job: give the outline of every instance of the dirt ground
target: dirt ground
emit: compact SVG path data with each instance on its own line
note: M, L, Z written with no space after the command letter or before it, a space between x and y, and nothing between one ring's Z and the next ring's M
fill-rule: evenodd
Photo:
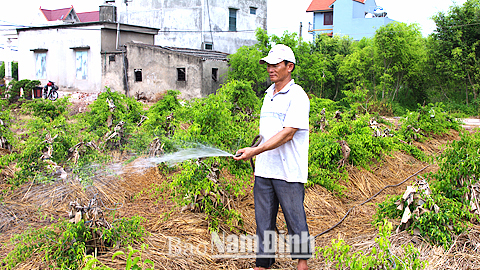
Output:
M0 242L5 244L0 246L0 258L4 258L14 247L9 242L10 237L27 229L47 226L60 219L66 218L70 201L87 201L95 195L102 200L106 208L115 209L115 217L130 217L137 215L147 218L145 226L150 235L144 241L150 246L142 255L143 260L147 258L153 261L156 269L248 269L254 266L254 258L215 258L210 251L212 243L205 214L179 210L164 193L157 189L169 179L155 167L140 170L134 161L126 165L122 163L112 164L111 169L123 172L118 176L105 174L96 178L92 186L84 187L74 180L57 181L51 184L37 184L32 181L4 194L0 211ZM315 239L315 247L329 246L333 239L343 239L355 250L369 251L375 245L376 229L371 225L376 209L376 204L385 200L387 196L394 194L402 194L408 185L415 181L414 174L423 175L438 170L436 166L423 163L402 152L395 152L369 170L346 166L350 178L342 183L348 188L344 196L335 196L320 186L313 186L306 188L305 206L310 234L315 236L330 228L343 218L350 208L356 206L339 226ZM394 233L390 239L392 243L391 252L398 255L402 254L401 244L412 243L421 251L421 259L429 262L427 269L480 269L480 254L465 247L471 245L480 247L480 226L475 225L468 233L458 237L450 250L431 246L421 239L415 239L406 232ZM235 208L240 212L244 223L243 228L238 234L255 235L254 204L251 186L246 195L235 200ZM431 156L440 153L441 146L459 138L458 132L454 131L443 136L435 137L424 143L415 144ZM112 254L119 249L112 249L106 253L98 255L99 260L109 266L118 269L125 269L125 258L111 262ZM15 269L44 269L45 265L41 262L41 258L32 257L30 261L21 264ZM278 258L272 269L296 269L295 262L288 258ZM313 258L309 260L309 269L330 269L331 265L318 258ZM386 186L396 184L410 177L409 181L398 187L386 189L371 201L361 206L358 205ZM286 224L280 212L277 222L277 228L286 232ZM232 234L226 224L221 224L220 234ZM1 184L1 190L9 190L9 186ZM140 243L133 248L140 249Z

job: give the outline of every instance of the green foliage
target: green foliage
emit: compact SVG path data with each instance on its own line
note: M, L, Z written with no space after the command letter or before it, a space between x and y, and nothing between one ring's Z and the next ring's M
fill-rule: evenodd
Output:
M316 256L318 257L323 256L327 262L335 263L334 268L337 269L349 269L353 270L372 269L423 269L427 266L427 261L421 261L419 251L410 243L407 245L403 245L404 255L400 258L391 253L390 249L391 245L389 238L391 234L392 226L391 222L384 222L379 228L379 236L375 240L379 248L373 247L370 254L365 254L361 251L351 252L351 246L347 245L343 240L337 240L333 239L331 247L318 247L316 251Z
M15 178L7 180L10 184L19 185L25 182L33 180L43 182L52 180L55 172L54 168L46 162L46 158L42 158L43 153L50 147L52 148L52 156L49 160L65 167L68 163L72 168L74 174L86 171L82 168L92 162L106 159L107 155L103 154L92 148L87 147L81 151L79 158L76 164L71 163L69 159L72 153L68 150L80 142L86 142L95 141L99 138L93 133L88 132L85 128L85 123L81 121L67 121L65 112L53 119L42 114L34 117L21 125L26 131L20 140L15 138L13 133L7 132L7 139L13 146L13 152L8 155L0 156L0 168L16 162L16 167L20 169L16 174ZM38 102L26 103L29 108L36 108L37 104L47 104L47 106L53 106L53 111L59 110L63 110L67 103L65 99L60 99L54 102L47 100ZM47 136L51 136L53 143L50 144L47 140Z
M466 0L462 6L454 5L445 13L440 12L432 18L436 24L436 30L431 36L429 49L430 57L429 62L433 81L438 88L437 92L454 104L457 100L467 105L473 99L477 99L480 89L479 83L480 81L479 68L478 64L480 59L478 52L479 43L478 36L479 32L475 24L479 22L480 1L476 0Z
M147 259L142 262L140 261L141 259L141 251L133 249L130 245L127 248L128 252L126 264L126 270L143 270L141 269L149 270L153 270L154 268L154 262L148 259ZM112 262L117 256L121 255L125 255L125 253L121 251L116 251L112 257ZM148 247L148 245L143 244L140 250L145 251ZM139 253L137 257L133 257L134 253ZM152 266L151 267L146 267L147 264Z
M450 131L451 129L460 130L460 126L458 121L451 117L444 109L443 103L439 103L431 104L431 103L425 106L419 106L418 111L408 112L401 121L401 127L399 134L405 141L409 142L416 136L419 140L422 138L431 134L438 134L436 135L444 134ZM422 130L421 132L417 132L411 127Z
M132 97L127 97L123 94L110 90L110 88L106 88L106 90L99 95L96 101L89 105L90 110L79 116L88 124L88 131L94 132L97 136L101 137L112 130L120 121L125 121L125 135L129 135L140 120L143 113L143 107L142 103L138 102ZM107 100L108 98L114 104L115 108L110 110ZM111 118L112 127L108 127L108 120L110 116Z
M49 119L51 121L61 115L64 115L67 111L67 109L70 104L68 97L64 97L59 99L55 101L52 101L48 99L36 99L22 104L22 108L27 112L31 112L35 116L47 120Z
M397 195L393 196L387 196L386 200L385 201L378 204L377 205L377 210L375 214L374 215L372 225L380 224L386 219L393 219L397 218L402 215L403 212L401 210L397 209L397 205L394 203L397 202L402 196L400 195Z
M167 120L166 121L167 116L173 113L173 115L180 106L177 96L181 93L178 91L168 90L161 99L151 106L146 114L148 118L142 125L145 131L153 135L158 136L163 136L167 134L169 126Z
M41 81L35 80L24 79L19 81L15 80L11 81L9 85L9 90L7 93L9 96L8 101L9 99L9 103L12 103L17 101L20 95L21 88L23 88L25 96L31 96L31 92L34 87L39 85Z
M414 215L414 222L409 229L412 233L414 228L418 228L421 235L435 244L444 246L447 250L453 242L454 236L466 231L468 228L469 221L475 218L473 214L470 213L467 206L457 201L447 198L440 194L436 194L428 199L426 203L427 208L431 207L436 203L440 209L438 212L434 211L426 212L417 216Z
M29 260L32 256L40 254L47 265L53 268L58 267L62 269L79 269L89 248L88 247L89 243L93 240L93 235L100 235L100 239L106 243L119 243L123 244L132 243L137 240L142 240L145 235L145 231L141 225L144 219L140 217L134 217L131 219L123 219L117 223L113 223L112 229L98 228L92 228L85 224L83 220L76 224L65 221L56 223L50 228L29 229L21 234L13 236L10 241L15 247L2 261L7 269L12 269L19 263ZM93 232L99 230L102 232L94 234Z
M218 90L216 94L205 98L192 100L176 111L176 119L178 127L188 125L186 129L177 129L172 139L185 147L199 142L208 145L212 145L232 153L241 147L250 146L251 141L257 133L258 123L257 113L260 107L260 103L253 90L250 83L238 81L231 81ZM224 203L216 194L226 193L234 197L244 194L245 188L249 183L251 172L248 163L237 162L229 158L221 158L217 159L209 158L198 164L190 161L180 164L181 172L172 176L170 186L174 200L182 207L193 203L195 207L207 215L210 230L217 230L220 221L224 220L232 228L241 223L240 214ZM235 180L219 179L219 183L215 183L207 177L214 162L218 163L220 170L224 168L235 176Z
M437 211L429 211L421 214L414 214L413 223L409 228L410 232L417 228L423 236L435 244L442 245L447 249L452 243L453 237L467 230L469 226L469 222L473 220L479 221L478 216L474 216L469 210L470 206L470 188L478 181L476 177L479 173L479 163L480 157L478 151L480 144L480 137L479 133L472 134L468 133L462 133L460 141L453 141L451 145L439 156L437 162L440 169L435 173L430 175L429 181L432 188L432 195L422 197L425 202L424 209L432 209L435 203L440 209ZM395 201L399 197L393 197L380 204L377 209L376 220L378 221L384 218L401 218L402 212L396 209ZM413 212L414 209L409 209Z
M477 132L473 134L466 132L462 133L459 141L453 141L449 147L438 157L437 161L439 166L439 170L432 177L436 179L432 184L433 188L438 192L442 194L446 197L461 202L467 206L471 203L464 197L469 191L469 187L477 182L477 176L480 175L480 155L478 149L480 149L480 133Z
M174 139L177 141L198 142L210 145L214 145L229 152L235 152L241 146L248 146L256 134L258 125L254 120L259 108L259 101L255 96L250 84L237 81L233 81L226 84L214 94L202 99L196 99L192 100L178 110L178 121L190 125L188 129L180 129L175 132Z
M338 183L338 181L345 177L338 171L338 166L337 162L341 159L340 146L333 137L326 133L312 133L310 137L308 178L309 184L318 184L324 187L328 190L341 195L346 188Z
M12 62L12 75L13 79L17 80L18 82L18 62ZM3 79L5 76L6 70L5 72L6 65L4 61L1 66L0 64L0 79Z

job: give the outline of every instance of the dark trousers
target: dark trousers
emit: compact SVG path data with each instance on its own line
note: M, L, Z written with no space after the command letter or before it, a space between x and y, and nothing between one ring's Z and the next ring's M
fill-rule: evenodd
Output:
M287 226L289 238L290 252L292 259L307 259L311 257L310 242L308 228L306 221L306 216L303 204L305 191L303 183L294 183L281 180L260 177L256 175L254 187L255 215L257 228L256 232L257 236L257 251L256 266L267 268L271 266L275 261L275 254L274 237L276 237L277 245L284 244L277 241L284 241L279 240L275 232L276 226L276 221L279 205L281 205Z

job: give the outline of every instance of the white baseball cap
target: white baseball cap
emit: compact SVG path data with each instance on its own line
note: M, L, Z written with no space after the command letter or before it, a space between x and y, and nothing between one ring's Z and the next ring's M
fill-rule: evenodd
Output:
M290 47L287 46L283 44L277 44L269 51L268 55L260 60L259 63L262 64L268 63L269 64L277 64L285 60L291 62L295 64L296 62L294 54Z

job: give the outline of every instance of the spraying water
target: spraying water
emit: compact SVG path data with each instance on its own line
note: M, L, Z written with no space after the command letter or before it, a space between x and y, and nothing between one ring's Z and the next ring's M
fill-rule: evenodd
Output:
M146 168L155 166L160 163L165 163L170 166L183 161L191 159L195 159L207 157L214 157L218 156L233 157L231 153L216 148L200 145L198 147L192 148L183 149L174 153L169 154L159 157L141 158L136 161L134 167L142 167Z
M169 166L185 161L185 160L219 156L231 157L235 156L232 154L217 148L205 146L199 144L192 148L188 148L182 149L174 153L168 154L158 157L137 158L126 167L131 168L136 168L136 170L144 170L156 166L161 163L165 163ZM125 163L121 162L106 165L94 164L84 167L84 170L89 172L91 176L95 175L95 178L110 176L118 176L124 174Z

